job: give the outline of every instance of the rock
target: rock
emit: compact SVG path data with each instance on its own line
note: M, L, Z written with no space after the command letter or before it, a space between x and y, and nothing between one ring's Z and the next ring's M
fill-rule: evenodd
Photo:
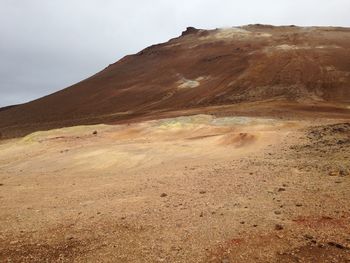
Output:
M338 145L345 144L347 142L344 140L338 140L337 143Z
M298 207L302 207L303 205L299 203L297 203L296 206Z
M312 240L314 239L314 237L308 234L305 234L304 237L305 239Z
M281 211L275 211L273 212L277 215L281 215Z
M172 246L171 249L173 251L180 251L183 249L181 247L177 246Z
M70 235L65 236L65 239L68 240L73 240L74 238L74 236Z
M94 132L91 134L96 135L99 133L97 131L92 131Z
M188 35L191 34L195 34L200 31L200 30L193 27L187 27L185 31L182 32L182 36Z
M350 174L349 170L342 166L341 166L337 169L333 169L333 170L329 172L329 176L343 176L341 177L348 176Z
M278 192L282 192L287 190L286 189L282 187L278 189Z
M339 170L339 175L342 176L348 176L350 173L346 168L342 167L340 167Z
M162 193L160 196L160 197L164 198L162 197L167 197L167 194L166 193Z
M278 231L285 229L284 228L281 224L276 224L275 226L275 230L279 230Z
M203 217L204 215L202 211L200 214L200 217Z
M332 242L330 242L326 243L330 246L333 246L340 249L346 249L346 247L338 243Z
M339 176L339 172L335 171L330 171L329 174L329 176Z
M205 190L202 190L198 193L203 194L207 193L206 192Z

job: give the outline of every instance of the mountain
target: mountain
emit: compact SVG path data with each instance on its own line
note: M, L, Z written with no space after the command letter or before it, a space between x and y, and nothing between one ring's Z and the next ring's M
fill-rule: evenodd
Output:
M138 119L144 119L200 113L254 115L304 116L317 113L346 115L350 114L350 29L337 27L307 27L285 26L277 27L259 24L238 27L210 30L205 30L189 27L182 35L167 42L149 47L136 54L127 56L93 76L68 88L28 103L0 110L0 132L4 138L21 136L34 131L83 124L128 122Z

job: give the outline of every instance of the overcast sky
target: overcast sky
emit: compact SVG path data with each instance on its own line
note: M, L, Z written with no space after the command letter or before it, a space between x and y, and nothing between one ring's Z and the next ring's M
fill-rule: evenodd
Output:
M128 54L134 53L152 44L163 42L180 34L188 26L194 26L198 28L213 28L258 23L279 25L284 24L350 26L350 0L224 0L70 0L0 0L0 107L29 101L69 86L93 74Z

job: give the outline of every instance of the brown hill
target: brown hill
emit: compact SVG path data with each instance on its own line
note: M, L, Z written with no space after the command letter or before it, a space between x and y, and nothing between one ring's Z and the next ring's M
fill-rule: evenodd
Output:
M298 114L298 116L320 113L338 115L350 115L350 29L329 27L297 27L293 26L277 27L262 25L251 25L241 27L211 30L201 30L190 27L179 37L162 44L152 46L134 55L127 56L93 76L68 88L37 100L0 111L0 132L4 138L24 135L34 131L80 124L109 123L119 122L142 118L154 118L195 113L210 113L223 114L234 113L244 115L274 115L289 116Z

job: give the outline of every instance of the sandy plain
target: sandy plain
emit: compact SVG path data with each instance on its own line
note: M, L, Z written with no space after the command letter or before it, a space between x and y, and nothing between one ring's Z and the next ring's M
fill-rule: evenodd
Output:
M350 262L350 120L332 119L290 120L248 117L217 117L209 115L195 115L128 124L80 126L33 133L22 138L0 141L0 260L4 262L291 262Z

